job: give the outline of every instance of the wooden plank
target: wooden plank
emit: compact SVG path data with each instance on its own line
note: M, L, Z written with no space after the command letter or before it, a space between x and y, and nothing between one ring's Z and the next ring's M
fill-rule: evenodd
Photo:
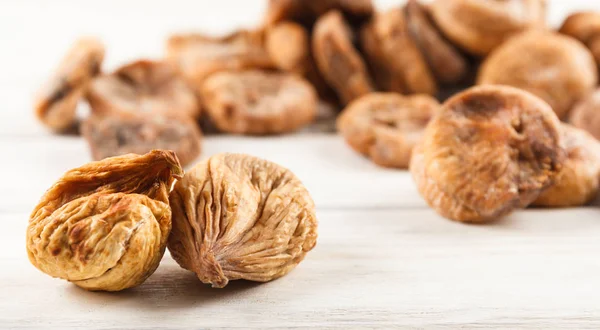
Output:
M180 269L168 255L155 274L143 285L135 289L115 294L85 292L68 283L42 274L28 263L23 246L26 214L1 214L3 229L0 233L0 260L3 270L0 274L0 326L4 328L123 328L142 327L147 329L192 327L203 328L255 327L262 328L305 327L327 328L332 326L347 328L384 327L453 328L463 326L470 328L579 328L600 328L600 286L596 278L600 271L600 220L600 209L577 209L560 211L523 211L488 226L468 226L444 220L428 210L338 211L320 211L319 244L294 271L282 279L262 285L238 281L221 290L202 285L190 272Z

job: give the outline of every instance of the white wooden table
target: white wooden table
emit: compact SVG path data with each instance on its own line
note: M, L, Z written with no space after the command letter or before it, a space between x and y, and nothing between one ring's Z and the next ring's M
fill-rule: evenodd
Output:
M144 1L7 1L0 1L0 140L2 185L0 189L0 328L234 328L333 327L348 328L399 327L432 328L600 328L600 210L599 206L566 210L525 210L486 226L470 226L447 221L428 209L416 192L408 172L380 169L350 151L340 137L325 135L294 135L278 138L211 137L205 140L202 159L219 152L243 152L267 158L292 169L306 184L316 201L320 223L318 245L290 275L265 285L236 281L223 290L212 289L196 280L195 275L179 268L168 254L155 274L140 287L121 293L89 293L61 280L52 279L31 266L26 257L24 235L29 213L42 194L64 171L90 161L85 143L80 138L49 135L31 116L31 95L73 40L81 34L100 35L108 45L108 69L140 56L160 57L163 39L171 32L197 28L218 32L238 26L249 26L257 22L265 3L255 0L184 1L173 0L150 4ZM598 7L591 1L550 1L553 24L559 22L569 8ZM392 6L396 1L379 1L382 7Z

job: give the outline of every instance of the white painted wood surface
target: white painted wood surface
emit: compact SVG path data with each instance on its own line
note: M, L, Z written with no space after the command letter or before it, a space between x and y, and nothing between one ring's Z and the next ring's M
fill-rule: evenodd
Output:
M419 197L407 172L380 169L350 151L338 136L300 134L275 138L211 137L205 140L203 158L224 151L245 152L273 160L293 170L307 185L317 204L320 223L318 245L300 266L286 277L267 284L234 282L220 291L201 284L193 275L179 268L168 254L155 274L143 286L117 294L85 292L64 281L47 277L28 263L23 239L29 213L43 192L65 171L90 160L86 145L80 138L51 136L31 116L31 95L72 41L80 34L100 35L108 45L108 68L141 56L160 57L163 39L171 32L198 29L219 32L256 23L265 4L260 0L184 1L131 1L0 0L0 39L3 43L0 65L0 140L2 185L0 199L0 328L108 328L282 328L286 327L349 328L555 328L600 329L600 210L597 206L565 210L525 210L487 226L460 225L438 217ZM598 7L598 2L549 0L553 25L574 8ZM398 1L378 1L381 8L395 5Z

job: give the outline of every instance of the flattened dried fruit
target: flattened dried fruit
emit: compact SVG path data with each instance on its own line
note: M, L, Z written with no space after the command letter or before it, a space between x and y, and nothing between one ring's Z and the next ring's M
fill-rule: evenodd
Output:
M440 112L427 127L422 142L413 152L410 168L419 191L426 201L441 215L453 220L467 222L484 222L507 214L518 208L525 207L537 199L541 192L550 185L560 170L565 158L565 154L559 130L560 123L551 109L544 101L525 91L505 86L479 86L457 95L446 102Z
M545 23L546 5L545 0L493 0L489 1L475 0L435 0L430 6L433 19L445 35L458 46L472 54L482 56L489 54L496 47L515 34L528 29L544 28Z
M120 68L111 74L94 79L89 88L87 97L93 112L99 115L120 114L124 113L133 114L169 114L193 117L200 117L200 105L193 91L169 63L142 60L131 63Z
M408 27L404 11L398 7L383 13L376 14L371 21L363 27L361 35L362 46L372 65L372 70L379 88L388 91L403 93L421 93L433 95L437 92L437 85L434 77L422 53L413 39Z
M584 131L566 124L562 124L561 129L565 146L567 157L563 167L551 186L541 194L541 196L532 204L537 206L558 207L571 207L584 205L593 200L598 192L600 173L600 143L592 136Z
M315 25L313 33L313 54L318 68L325 79L335 91L338 95L342 103L348 103L361 96L369 93L374 90L371 79L365 64L361 56L352 43L352 31L345 21L341 13L337 11L331 11L319 19Z
M351 103L342 113L337 122L338 130L352 148L358 152L369 157L377 164L388 167L408 168L411 153L413 148L421 139L426 125L438 111L440 105L435 99L426 95L404 96L393 93L374 93L365 96Z
M222 37L211 37L198 34L173 35L167 42L167 58L177 65L181 73L195 89L199 90L203 82L208 76L216 72L260 68L265 69L274 68L273 64L265 49L264 31L249 31L244 30Z
M171 150L175 152L182 165L186 166L200 156L202 136L197 123L192 119L182 116L168 116L161 114L154 114L150 116L91 116L82 124L82 133L90 147L92 155L95 160L132 153L143 154L155 149Z
M331 10L338 10L344 14L348 19L354 23L359 23L369 18L374 11L374 6L372 0L270 0L265 20L267 25L275 24L284 21L295 21L310 26L321 16Z
M499 84L517 87L533 93L548 102L559 117L564 118L575 104L592 91L597 84L598 80L597 68L591 53L579 42L575 39L550 32L531 31L514 37L501 46L490 55L483 64L478 75L478 84Z
M576 127L584 130L593 135L596 139L600 139L600 89L597 89L574 107L570 114L569 122Z
M316 115L317 97L314 88L305 80L297 76L290 74L259 71L245 71L243 72L225 72L214 74L206 80L201 90L201 94L205 109L212 120L219 129L226 132L240 134L276 134L294 131L311 122Z
M79 100L83 97L86 88L89 81L100 72L102 62L104 57L105 51L103 44L98 40L94 38L82 38L75 43L60 63L58 69L42 88L37 95L35 102L35 111L36 115L41 122L53 130L58 131L64 131L74 126L76 122L76 108Z
M591 51L595 59L596 64L600 66L600 13L596 12L579 12L571 15L567 18L560 29L560 33L565 34L577 39L586 45Z
M230 280L242 279L261 282L269 281L285 275L295 267L316 244L317 234L317 221L313 202L308 192L295 175L288 170L271 162L245 155L229 154L220 154L200 163L177 183L170 197L173 213L173 228L168 244L171 254L181 267L195 272L200 280L219 288L226 286Z
M431 70L439 82L446 84L453 84L462 80L468 72L468 66L467 61L440 33L432 21L427 7L421 4L416 0L409 0L405 10L407 18L407 24L413 38L427 61Z
M169 191L175 178L181 177L183 173L176 156L171 152L156 150L142 156L131 154L91 163L69 171L47 191L32 213L27 230L27 248L29 259L33 265L50 276L65 279L87 290L117 291L139 285L156 270L164 252L171 225L171 212L168 199Z

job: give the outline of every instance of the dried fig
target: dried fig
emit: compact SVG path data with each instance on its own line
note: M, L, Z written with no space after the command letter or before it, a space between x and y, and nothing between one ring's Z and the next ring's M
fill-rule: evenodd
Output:
M561 169L565 156L559 129L560 121L544 101L529 93L512 87L491 85L475 87L457 95L446 102L439 113L426 128L422 141L413 151L410 168L419 191L426 201L441 215L453 220L465 222L485 222L507 214L518 208L525 207L537 199L541 192L550 185Z
M437 92L437 85L434 77L423 55L409 32L404 10L396 8L383 13L376 14L371 21L362 28L361 39L363 49L372 64L372 70L377 80L378 87L383 90L401 93L421 93L433 95Z
M560 29L560 33L562 33L577 39L586 45L591 51L595 59L597 65L600 67L600 13L596 12L579 12L571 15L567 18Z
M352 148L358 152L367 156L379 165L387 167L408 168L411 153L414 146L418 143L422 136L426 125L438 111L440 104L430 96L424 95L404 96L393 93L374 93L362 97L351 103L342 113L337 121L338 130Z
M494 49L512 36L524 30L544 28L545 24L546 5L545 0L493 0L489 1L475 0L435 0L430 6L432 17L446 37L466 51L474 55L483 56L488 54Z
M571 124L592 134L596 139L600 139L600 89L597 89L585 98L574 107L570 114L569 121Z
M47 191L32 213L27 230L27 251L31 263L46 274L67 280L87 290L117 291L139 285L156 270L164 252L171 225L171 211L169 207L168 195L174 179L182 176L183 172L174 153L156 150L142 156L131 154L91 163L69 171Z
M151 116L144 115L130 116L121 115L105 116L91 116L82 124L82 133L89 145L94 159L99 160L110 157L132 153L139 154L144 154L154 149L171 150L175 152L182 165L186 166L200 156L202 136L197 123L190 118L183 116L166 115L158 113Z
M175 64L193 87L198 90L207 77L216 72L259 68L268 69L275 67L265 49L264 30L255 31L244 30L222 37L213 37L196 34L173 35L167 42L167 58Z
M198 165L176 184L170 198L173 212L173 228L168 244L169 251L181 267L195 272L200 280L218 288L226 286L230 280L242 279L261 282L266 282L283 276L294 268L316 244L317 234L317 221L313 202L308 192L294 174L279 165L247 155L221 154L212 157Z
M581 206L587 204L595 198L598 192L600 173L600 144L593 136L582 130L566 124L561 124L561 131L567 155L564 165L555 179L552 185L540 195L533 205L537 206L556 207L568 207Z
M598 76L595 62L590 52L577 40L551 32L530 31L512 38L492 53L483 63L478 75L478 84L499 84L517 87L533 93L548 102L559 117L564 118L576 102L580 100L592 91L598 82Z
M99 115L104 115L125 113L134 114L173 114L197 118L200 114L200 105L193 91L169 63L144 60L140 60L121 67L111 74L94 79L89 88L87 97L93 112Z
M275 134L291 132L313 121L316 114L317 98L314 88L306 81L297 75L252 70L240 72L222 72L213 75L206 80L201 90L201 96L206 110L211 119L220 130L231 133L242 134Z
M339 96L341 102L345 104L361 96L369 93L374 90L371 79L365 64L360 54L353 44L352 39L352 32L350 28L339 11L331 11L320 18L315 25L313 33L313 54L318 68L325 79Z
M374 6L372 0L269 0L268 8L265 21L267 25L275 24L284 21L295 21L310 26L322 15L331 10L338 10L344 14L352 23L359 23L367 19L374 11Z
M406 12L408 28L415 42L419 47L434 75L440 83L449 84L453 84L463 80L468 72L468 65L466 60L460 52L442 36L437 28L432 21L427 7L421 4L416 0L409 0L405 10Z
M76 122L76 108L79 101L83 96L87 87L88 82L100 72L102 62L104 57L105 51L103 44L98 40L94 38L82 38L76 42L61 61L57 70L41 89L38 94L35 101L35 112L37 117L43 124L56 131L64 131L74 126Z

